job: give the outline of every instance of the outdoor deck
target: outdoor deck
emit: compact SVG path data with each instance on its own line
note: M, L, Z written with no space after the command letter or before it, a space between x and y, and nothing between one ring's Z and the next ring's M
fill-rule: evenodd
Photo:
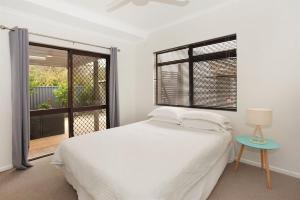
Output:
M31 140L30 139L29 158L30 159L34 158L48 154L53 153L61 141L62 141L68 138L68 118L65 118L65 129L64 134L58 135L42 138Z
M64 123L65 131L64 129L64 134L47 137L36 139L30 141L29 158L30 159L42 156L48 154L53 153L57 147L60 143L61 142L69 137L68 123L68 119L66 116ZM86 112L79 115L74 118L74 134L75 136L87 134L93 132L94 132L94 116L93 112ZM100 112L98 126L99 127L99 131L105 130L106 128L106 114L103 110L103 112Z

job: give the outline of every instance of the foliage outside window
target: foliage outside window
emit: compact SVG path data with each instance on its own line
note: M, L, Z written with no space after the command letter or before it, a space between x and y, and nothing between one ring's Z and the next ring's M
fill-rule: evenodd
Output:
M30 65L29 72L29 84L31 97L44 95L45 91L47 91L51 93L50 97L45 101L38 104L36 108L30 108L33 109L42 109L59 108L67 106L68 98L67 75L67 68L65 67L40 66L35 65ZM49 98L52 97L54 98Z

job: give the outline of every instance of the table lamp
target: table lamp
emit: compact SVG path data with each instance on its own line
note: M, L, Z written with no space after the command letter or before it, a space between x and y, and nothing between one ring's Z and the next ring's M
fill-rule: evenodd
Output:
M264 137L262 131L262 126L266 126L271 124L272 120L272 111L271 109L263 108L249 108L247 111L247 122L250 124L255 125L255 129L252 137L250 141L253 143L261 144L265 144L267 141Z

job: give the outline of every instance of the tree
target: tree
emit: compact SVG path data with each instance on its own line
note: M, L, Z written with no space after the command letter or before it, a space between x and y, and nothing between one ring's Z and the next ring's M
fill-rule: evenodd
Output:
M67 82L67 69L63 67L59 67L43 66L30 65L29 73L30 79L30 86L34 87L39 86L58 86L62 84L66 84Z

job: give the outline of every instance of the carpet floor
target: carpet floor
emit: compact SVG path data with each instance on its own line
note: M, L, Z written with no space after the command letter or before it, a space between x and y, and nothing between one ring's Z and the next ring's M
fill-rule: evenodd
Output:
M235 173L233 164L229 164L226 168L215 188L212 192L208 200L300 200L300 179L293 178L288 176L273 172L272 173L273 190L268 191L265 186L265 178L263 170L259 168L243 164L241 164L239 171ZM51 157L48 157L37 160L32 163L35 166L25 171L19 171L13 170L1 173L0 174L0 200L76 200L77 198L76 192L66 181L61 171L50 164Z

